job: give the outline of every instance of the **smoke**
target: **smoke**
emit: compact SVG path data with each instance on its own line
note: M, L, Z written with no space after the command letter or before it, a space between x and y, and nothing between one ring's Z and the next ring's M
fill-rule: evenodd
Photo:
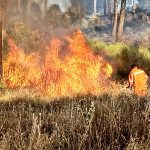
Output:
M147 9L150 10L150 6L149 8L150 4L150 1L148 0L141 0L140 2L139 0L138 7L139 7L143 9Z
M52 32L57 34L57 33L61 35L62 31L60 31L63 27L67 30L72 26L77 26L82 29L82 31L90 37L94 37L99 38L107 42L111 42L112 40L111 34L112 26L112 19L113 13L107 16L103 16L104 6L103 0L97 0L97 13L101 12L96 18L92 18L91 14L93 13L93 0L48 0L46 8L45 7L45 0L32 0L30 8L30 12L28 9L29 5L28 4L29 0L20 0L20 6L17 0L10 0L8 4L7 12L5 16L5 21L4 19L3 24L10 24L14 23L18 21L24 22L25 24L30 25L32 29L38 29L43 35L39 37L44 37L44 41L49 38ZM135 19L130 21L128 14L125 21L124 32L127 40L130 38L132 42L133 39L142 41L145 37L148 42L150 36L149 32L150 26L150 15L145 16L140 13L135 14ZM137 4L141 6L145 4L139 3ZM142 19L138 18L140 14ZM143 20L147 20L144 24ZM144 0L149 4L149 1ZM111 9L113 11L113 4ZM132 20L132 13L131 18ZM58 5L58 7L55 6Z
M52 5L53 4L55 4L59 5L60 8L62 12L65 12L71 5L71 4L70 0L48 0L48 7Z

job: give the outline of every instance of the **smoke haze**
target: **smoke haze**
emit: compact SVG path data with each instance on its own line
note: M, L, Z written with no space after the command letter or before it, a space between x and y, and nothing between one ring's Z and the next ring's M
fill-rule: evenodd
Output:
M31 0L31 5L29 10L29 5L27 0L20 0L20 5L18 4L19 0L10 0L7 4L7 10L4 16L3 24L4 24L3 28L8 29L8 25L18 22L22 22L28 25L33 29L37 29L41 32L43 32L43 37L49 37L51 32L55 33L55 32L61 35L60 28L63 28L67 30L72 26L76 26L80 28L86 35L92 38L96 37L107 42L111 42L112 39L111 34L113 18L113 0L110 0L111 4L111 14L108 13L108 5L106 11L107 15L104 15L104 0L97 0L97 14L96 18L92 18L93 11L94 7L93 0L48 0L45 8L45 0ZM132 13L128 11L132 11L130 6L130 10L127 8L127 13L125 22L124 31L127 41L130 37L130 39L136 41L136 40L140 41L145 38L148 42L150 38L150 12L149 7L146 13L141 10L135 14L135 19L133 19ZM150 4L148 0L143 0L138 3L138 7L145 9L146 4ZM142 1L146 2L148 3L142 3ZM84 12L86 14L81 14Z
M71 4L70 0L48 0L48 7L53 4L55 4L59 5L60 8L62 12L66 11L68 8L69 6L70 8Z

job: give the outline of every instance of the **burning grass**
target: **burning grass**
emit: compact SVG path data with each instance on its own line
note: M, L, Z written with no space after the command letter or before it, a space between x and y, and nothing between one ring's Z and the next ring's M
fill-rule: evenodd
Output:
M128 95L122 94L115 96L106 93L100 96L88 95L80 95L72 98L66 97L47 101L38 97L29 96L16 98L12 101L0 101L0 112L1 116L0 121L0 148L9 150L16 149L59 149L63 150L76 149L80 150L83 149L89 150L94 149L106 150L107 149L119 150L128 149L143 149L148 150L150 143L150 105L149 96L141 98L137 97L134 95Z
M148 149L150 145L150 111L149 100L150 96L140 98L133 95L121 94L117 95L115 90L119 90L120 94L120 87L115 89L113 86L117 86L109 80L113 70L111 65L99 55L95 55L93 54L82 33L78 30L77 32L60 38L52 37L50 43L45 52L45 55L42 59L38 53L32 53L28 54L16 46L12 39L8 40L9 47L9 53L3 61L4 67L3 78L2 82L4 87L4 91L1 91L0 106L0 149L54 149L60 149L64 150L75 149L79 150L84 149L89 150L94 149L111 149L115 150L132 149ZM112 55L117 62L121 59L116 59L118 55ZM105 94L103 93L107 88L110 93ZM149 55L146 55L148 65L149 63ZM126 63L127 58L126 58L121 62ZM84 94L86 95L73 96L78 94ZM115 50L116 49L112 46L107 49L111 48ZM93 96L95 95L99 95L101 92L102 96ZM119 47L117 52L121 52ZM120 43L116 46L122 46ZM110 90L114 89L111 94ZM146 51L141 49L141 52ZM122 54L127 54L126 52Z
M100 56L96 56L93 54L91 49L80 30L77 30L70 35L67 35L60 38L56 37L52 37L50 43L45 52L45 56L41 58L41 56L37 53L33 53L27 54L21 49L16 46L12 39L8 39L9 48L9 52L5 59L3 63L3 77L2 81L5 87L9 89L14 89L27 88L31 90L44 95L48 95L54 97L67 96L79 94L88 94L86 93L98 94L99 93L108 87L106 83L111 75L112 73L112 66Z

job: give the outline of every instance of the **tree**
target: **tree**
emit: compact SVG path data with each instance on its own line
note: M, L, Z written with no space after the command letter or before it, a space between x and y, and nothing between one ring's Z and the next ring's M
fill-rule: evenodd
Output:
M118 0L114 0L114 15L113 24L112 35L114 38L115 40L116 38L117 24L118 22L118 9L117 11L118 7Z
M108 0L108 5L107 3L108 7L108 15L111 15L111 0Z
M30 17L31 5L31 0L28 0L27 5L27 22L29 25L30 21Z
M132 10L134 14L135 12L135 0L132 0Z
M45 0L44 3L44 10L45 8L44 13L44 17L46 18L47 7L48 1L49 0Z
M104 15L106 15L106 0L104 0Z
M2 69L3 71L2 62L2 19L0 19L0 80L2 76Z
M21 4L21 0L17 0L17 1L18 12L21 18L22 15L22 11Z
M121 41L123 33L124 22L125 18L126 6L126 0L121 0L121 4L120 15L118 28L117 35L117 40L120 41Z
M32 26L39 28L37 27L41 26L42 20L43 19L42 16L43 18L42 14L43 16L40 6L40 4L35 2L33 2L31 3L30 12L30 17L31 25L34 25Z
M46 18L48 22L49 23L55 25L60 25L60 24L62 17L62 13L60 7L58 6L60 5L55 4L51 5L47 11Z
M2 21L3 21L7 11L7 0L2 0L2 2L0 6L0 80L1 80L3 72L3 68L2 59L3 59L2 52L3 54L2 49Z
M96 15L97 11L97 0L94 0L94 15Z
M73 5L69 7L67 13L67 14L70 19L70 23L74 23L75 21L79 20L84 16L84 12L82 8L81 10L81 7L78 5Z

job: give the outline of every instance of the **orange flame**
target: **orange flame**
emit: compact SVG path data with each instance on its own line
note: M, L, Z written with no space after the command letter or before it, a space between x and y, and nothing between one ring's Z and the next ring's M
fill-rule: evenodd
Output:
M49 96L55 97L73 95L80 93L84 94L89 93L96 94L101 93L106 85L105 81L110 77L112 73L112 69L111 65L106 62L102 57L93 55L92 51L86 42L82 33L78 29L72 36L63 37L63 43L62 39L56 38L52 38L49 46L46 50L46 54L44 62L40 62L41 60L38 53L25 54L23 50L18 48L11 39L7 40L10 47L10 51L3 64L4 65L3 80L4 85L8 88L30 88L42 94L51 95ZM67 55L63 54L67 50Z

